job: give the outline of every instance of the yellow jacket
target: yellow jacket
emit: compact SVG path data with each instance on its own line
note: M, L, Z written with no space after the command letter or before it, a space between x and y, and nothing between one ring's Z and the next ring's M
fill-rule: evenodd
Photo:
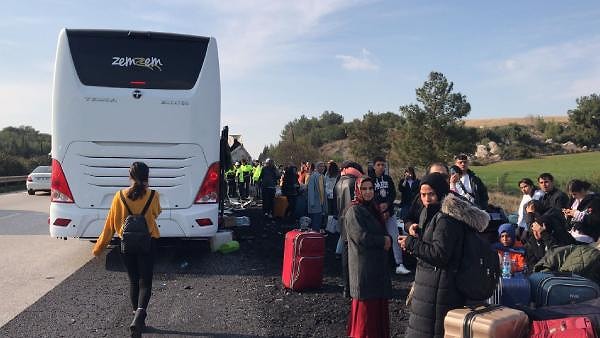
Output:
M97 241L93 249L93 255L98 256L110 242L115 233L122 238L122 226L125 219L128 215L127 210L121 199L118 190L114 197L105 222L104 228ZM152 238L160 238L160 233L156 223L156 219L162 210L160 204L158 191L156 191L152 201L145 215L146 220L149 232ZM122 190L128 205L132 212L137 214L141 212L150 195L149 189L147 189L145 194L140 198L134 201L127 197L128 188Z

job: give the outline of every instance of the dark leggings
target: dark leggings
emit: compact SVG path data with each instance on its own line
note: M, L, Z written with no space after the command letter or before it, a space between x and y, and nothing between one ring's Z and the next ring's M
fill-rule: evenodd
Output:
M156 252L157 240L153 238L151 241L151 251L147 254L122 254L121 256L126 267L130 283L130 296L132 307L134 311L140 308L147 309L148 304L151 296L152 288L154 257Z
M262 188L263 212L266 213L272 214L273 212L275 193L276 189L274 187L270 188L264 187Z
M296 206L296 204L297 196L295 195L291 196L285 196L287 197L288 205L286 209L285 216L287 217L289 216L294 217Z
M342 276L342 282L344 289L349 290L350 286L349 285L349 277L348 256L348 243L347 241L343 241L343 249L341 254Z

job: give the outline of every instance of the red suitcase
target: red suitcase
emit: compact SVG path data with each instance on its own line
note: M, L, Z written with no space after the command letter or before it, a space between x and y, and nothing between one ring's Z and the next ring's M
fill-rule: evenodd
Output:
M530 334L530 338L596 338L597 336L594 331L591 321L586 317L571 317L566 318L538 321L533 321Z
M295 229L286 233L285 239L282 278L283 283L285 287L297 291L313 288L319 288L322 283L322 275L325 251L325 239L323 235L317 232L299 230Z

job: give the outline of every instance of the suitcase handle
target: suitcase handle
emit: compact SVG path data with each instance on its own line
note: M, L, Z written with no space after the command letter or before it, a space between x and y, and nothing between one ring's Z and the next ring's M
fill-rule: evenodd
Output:
M501 305L490 305L488 306L484 306L483 308L475 306L469 306L468 308L472 310L472 311L466 314L463 320L463 337L468 338L472 338L472 324L475 319L477 315L492 311L502 307Z

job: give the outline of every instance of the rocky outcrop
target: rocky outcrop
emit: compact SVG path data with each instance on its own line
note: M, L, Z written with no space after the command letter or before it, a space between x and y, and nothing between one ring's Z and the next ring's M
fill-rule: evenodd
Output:
M490 154L495 155L499 155L501 154L501 150L499 146L496 142L492 141L491 140L488 144L488 146Z
M478 144L475 156L476 159L481 162L486 163L496 162L501 160L501 149L499 145L493 141L489 141L488 145Z
M570 141L569 141L562 144L561 145L561 146L565 152L572 153L581 151L581 150L574 142Z

